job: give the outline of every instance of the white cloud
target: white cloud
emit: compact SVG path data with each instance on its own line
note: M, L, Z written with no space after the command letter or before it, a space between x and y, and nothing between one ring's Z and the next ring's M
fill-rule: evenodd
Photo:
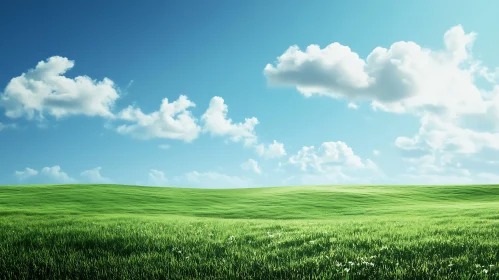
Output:
M259 166L257 161L253 159L249 159L249 160L244 162L241 164L241 168L246 171L251 171L257 174L261 174L261 170Z
M181 95L177 100L170 103L167 98L163 98L160 110L149 114L144 114L141 109L131 106L121 111L118 115L119 119L134 123L129 125L125 124L118 126L117 131L122 134L129 134L140 139L162 138L182 140L190 142L198 137L201 130L197 123L197 119L193 117L188 108L195 107L195 103L191 102L185 95Z
M119 97L117 89L112 80L105 78L101 81L94 80L87 76L78 76L74 78L70 78L63 76L67 71L73 68L75 62L63 57L54 56L45 61L40 61L33 70L31 69L26 73L14 78L9 82L0 98L0 106L4 107L6 117L15 118L25 117L30 120L36 118L40 120L45 118L45 114L59 118L71 115L85 115L90 116L113 117L111 110L115 102Z
M382 153L378 150L373 150L373 154L374 156L378 156Z
M171 148L172 147L168 144L160 144L162 145L158 145L158 148L163 150L167 150Z
M213 171L207 172L201 172L193 171L187 173L182 176L176 178L176 180L182 184L190 187L211 188L238 188L249 187L253 186L252 181L248 179L236 176L232 176Z
M346 143L339 141L335 142L323 142L317 151L313 146L304 146L297 154L290 157L289 159L289 163L300 167L301 171L306 171L310 169L321 172L326 172L330 169L336 166L356 168L374 168L375 164L370 160L363 161L359 156L355 155L353 151Z
M266 148L264 144L259 144L255 146L256 153L260 156L266 158L278 158L282 157L286 155L286 152L283 143L280 143L275 140L274 139L273 143L267 145L267 147Z
M28 167L23 171L15 171L15 176L22 180L35 176L38 174L38 171Z
M477 64L472 64L466 70L461 67L471 57L470 50L476 35L475 33L466 34L460 25L447 30L444 37L445 47L444 51L433 51L422 47L413 42L396 42L388 49L377 47L368 56L366 60L361 59L356 53L338 43L334 43L323 49L316 45L310 45L304 53L297 46L289 48L278 60L276 66L268 64L264 71L270 84L275 85L295 86L302 93L308 96L316 94L351 100L372 100L375 108L393 112L414 112L465 113L482 112L485 108L480 92L473 84L473 74Z
M101 173L100 174L102 168L100 167L96 167L96 168L88 170L83 171L80 175L83 177L85 177L91 183L99 183L110 184L114 182L109 178L102 176Z
M247 146L255 144L257 140L257 137L254 130L255 126L259 123L257 118L254 117L250 118L245 118L245 122L233 123L232 119L228 118L227 119L228 107L224 102L223 98L216 96L211 99L208 110L202 115L201 119L203 123L203 131L209 133L214 136L226 136L234 142L238 142L242 141Z
M383 174L373 161L369 159L364 160L357 156L347 144L338 140L337 142L325 142L317 149L313 146L304 146L295 155L291 155L286 165L295 166L301 170L303 174L295 174L289 179L292 181L297 181L302 184L350 183L371 183L376 179L382 178Z
M165 186L168 182L168 180L164 173L161 171L153 169L152 168L149 172L148 177L149 175L149 180L153 185L160 186Z
M293 86L306 96L317 94L354 102L360 100L370 101L373 109L397 113L407 113L418 117L421 121L420 129L412 137L402 136L395 139L395 145L402 150L403 154L413 154L406 161L413 165L413 170L423 170L416 175L435 181L442 180L447 176L458 178L467 172L476 181L479 173L449 166L471 155L480 153L487 149L499 151L499 89L497 77L497 68L490 70L473 57L472 48L477 35L475 32L466 33L461 25L450 28L443 36L444 47L438 51L422 47L414 42L396 42L388 48L376 47L364 60L349 48L338 43L334 43L322 49L315 45L310 45L304 52L294 45L279 57L275 65L268 64L264 71L270 85ZM492 84L492 91L480 86L477 82L478 76ZM308 158L310 162L306 167L315 162L312 156Z
M69 176L64 172L62 170L60 166L56 165L55 166L42 168L40 171L34 170L36 169L27 168L23 171L15 171L15 176L22 180L34 177L42 176L49 180L48 183L76 183L77 180Z
M56 165L57 166L49 167L45 167L41 170L40 174L44 175L56 181L56 182L65 183L74 183L77 181L73 178L69 177L66 173L61 170L60 166Z
M348 108L356 110L360 107L359 106L352 102L351 102L347 104Z

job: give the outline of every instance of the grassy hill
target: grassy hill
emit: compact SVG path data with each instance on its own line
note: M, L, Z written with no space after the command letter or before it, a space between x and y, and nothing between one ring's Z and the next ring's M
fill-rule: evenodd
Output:
M319 186L221 190L142 187L110 185L51 185L47 186L0 186L0 279L28 278L115 279L131 278L162 279L447 279L498 279L499 251L499 186Z

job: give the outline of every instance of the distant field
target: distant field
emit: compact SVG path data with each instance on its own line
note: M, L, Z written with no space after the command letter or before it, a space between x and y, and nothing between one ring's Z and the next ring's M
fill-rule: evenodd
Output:
M106 185L51 185L47 186L0 186L0 279L284 279L499 279L499 186L353 186L289 187L223 190L184 189Z

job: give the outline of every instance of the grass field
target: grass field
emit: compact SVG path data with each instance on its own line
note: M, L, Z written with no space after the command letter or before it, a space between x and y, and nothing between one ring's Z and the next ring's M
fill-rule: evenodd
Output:
M103 185L53 185L49 186L0 186L0 279L298 279L499 279L499 186L357 186L291 187L227 190L184 189Z

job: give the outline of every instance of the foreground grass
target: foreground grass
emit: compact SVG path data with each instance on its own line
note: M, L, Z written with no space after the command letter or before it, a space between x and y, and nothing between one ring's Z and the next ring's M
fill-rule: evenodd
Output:
M67 186L0 187L0 279L36 278L79 279L353 279L499 279L499 186L389 186L370 186L301 187L233 190L203 190L114 186L73 185Z

